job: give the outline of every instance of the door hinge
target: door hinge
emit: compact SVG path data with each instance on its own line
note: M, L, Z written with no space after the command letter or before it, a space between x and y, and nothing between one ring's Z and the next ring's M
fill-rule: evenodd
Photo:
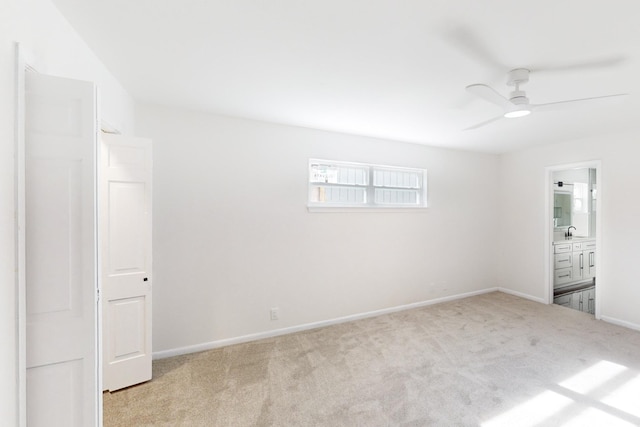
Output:
M96 292L96 302L100 302L100 289L97 289Z

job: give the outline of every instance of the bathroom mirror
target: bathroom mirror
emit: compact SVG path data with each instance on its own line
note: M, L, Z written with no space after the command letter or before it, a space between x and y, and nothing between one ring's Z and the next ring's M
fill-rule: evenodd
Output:
M553 215L554 223L554 227L567 227L572 225L572 194L569 192L554 191L554 210Z
M555 238L560 238L568 231L568 227L574 226L573 237L595 237L596 207L596 197L597 191L596 170L592 168L576 168L553 172L553 226L556 233Z

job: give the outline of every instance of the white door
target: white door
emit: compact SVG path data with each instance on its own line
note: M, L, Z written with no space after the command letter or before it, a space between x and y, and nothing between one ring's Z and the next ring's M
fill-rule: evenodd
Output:
M103 388L112 391L150 380L152 373L152 354L151 341L152 325L151 296L152 292L151 185L152 164L151 141L146 139L104 134L102 138L100 208L102 301L103 321Z
M96 179L96 90L93 83L58 78L27 72L25 83L25 183L26 317L26 392L27 421L29 426L90 426L98 424L99 414L97 311Z

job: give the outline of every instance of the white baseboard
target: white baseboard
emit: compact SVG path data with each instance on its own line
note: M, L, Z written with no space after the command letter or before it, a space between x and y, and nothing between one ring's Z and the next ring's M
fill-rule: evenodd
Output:
M152 356L154 360L197 352L268 338L332 325L411 309L469 297L501 290L496 287L460 294L393 307L362 313L321 321L315 322L284 328L230 338L171 349L154 352Z
M498 291L512 295L520 297L526 299L544 304L549 304L544 300L546 299L541 298L515 291L505 288L497 288Z
M600 316L600 320L613 324L635 330L640 331L640 324L635 324L637 323L630 322L607 316Z

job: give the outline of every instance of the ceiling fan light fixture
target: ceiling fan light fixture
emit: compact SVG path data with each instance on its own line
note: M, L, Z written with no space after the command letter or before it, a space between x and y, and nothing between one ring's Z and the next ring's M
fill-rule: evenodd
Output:
M509 111L505 112L504 117L507 118L517 118L526 116L530 114L531 110L529 106L527 105L515 105L514 107L509 109Z

